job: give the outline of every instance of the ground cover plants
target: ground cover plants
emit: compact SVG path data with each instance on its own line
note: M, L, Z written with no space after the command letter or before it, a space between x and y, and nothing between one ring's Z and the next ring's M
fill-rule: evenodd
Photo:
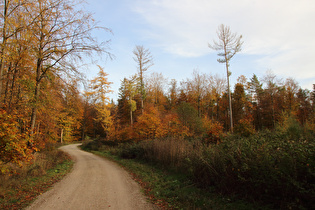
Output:
M73 162L67 154L59 150L55 150L49 151L45 151L39 152L34 155L35 157L30 163L26 163L21 167L10 164L7 168L7 172L4 174L0 174L0 209L20 209L24 208L30 204L37 196L43 193L49 189L52 185L63 178L70 170L72 168Z

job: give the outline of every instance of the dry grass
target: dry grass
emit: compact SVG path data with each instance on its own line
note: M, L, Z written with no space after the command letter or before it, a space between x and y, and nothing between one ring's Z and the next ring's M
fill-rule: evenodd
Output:
M24 187L29 182L25 180L40 180L43 176L47 175L48 171L60 164L66 161L69 161L70 157L65 153L59 150L55 150L53 151L49 151L41 152L34 154L34 159L28 163L24 163L21 167L14 164L9 163L5 165L6 169L7 169L5 175L4 173L0 174L0 203L7 203L7 199L12 197L16 197L15 193L22 193L18 192L22 185ZM32 191L32 187L29 188L28 191Z
M157 161L163 165L171 166L176 168L180 168L184 166L186 166L194 152L195 152L193 148L197 146L189 142L184 140L178 139L162 139L160 140L153 140L155 141L145 143L144 148L147 152L146 153L146 158L153 161Z

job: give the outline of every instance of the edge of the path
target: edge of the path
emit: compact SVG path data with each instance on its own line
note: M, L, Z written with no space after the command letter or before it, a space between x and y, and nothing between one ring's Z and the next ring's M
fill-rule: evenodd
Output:
M5 178L6 182L1 188L2 192L0 198L0 209L21 209L25 208L30 205L42 194L50 190L55 184L59 182L73 170L74 161L71 156L66 153L58 151L60 149L56 149L51 151L47 151L36 153L32 163L21 168L17 168L16 174L12 175L9 177Z

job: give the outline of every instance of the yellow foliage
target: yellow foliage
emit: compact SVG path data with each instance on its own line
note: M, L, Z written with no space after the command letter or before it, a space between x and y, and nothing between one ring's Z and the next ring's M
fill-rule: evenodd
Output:
M113 120L110 111L110 105L106 105L104 106L97 106L96 111L97 109L97 117L95 119L96 122L100 123L106 134L110 133L113 124Z
M114 92L110 89L110 85L113 83L111 82L109 82L107 77L108 75L101 66L98 66L99 68L98 76L94 78L94 79L90 81L90 91L87 91L86 94L87 96L91 96L94 102L101 104L103 106L108 103L109 103L110 99L107 95L109 93Z
M31 146L33 142L28 132L21 133L18 127L18 123L15 117L9 114L4 110L0 110L0 162L5 163L9 162L16 163L20 165L25 161L30 161L33 157L32 153L37 150ZM0 168L2 172L7 171L2 167L5 165L1 165Z
M162 134L157 133L162 131L159 129L161 125L161 121L159 117L159 114L157 109L153 107L152 107L147 111L145 111L142 115L138 117L137 124L136 122L134 126L135 132L139 134L140 138L155 138L159 136L160 135Z

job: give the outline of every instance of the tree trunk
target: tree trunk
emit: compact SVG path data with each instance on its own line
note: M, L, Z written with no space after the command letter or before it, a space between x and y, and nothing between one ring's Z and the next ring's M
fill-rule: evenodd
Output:
M7 16L8 9L10 2L10 1L5 0L4 3L4 9L3 20L2 37L1 52L2 52L0 56L0 97L1 97L3 89L3 83L4 65L4 60L6 48L6 42L8 38L7 35L6 31L7 25L7 20L8 14Z
M229 77L229 65L226 57L226 61L227 77L228 91L229 103L229 107L230 123L230 128L232 134L233 132L233 120L232 107L231 94L230 90Z
M64 129L62 127L61 132L60 137L61 135L60 139L61 137L61 141L60 141L62 145L63 143L63 131Z
M132 110L130 110L130 118L131 128L133 125L133 121Z
M33 102L33 106L31 116L31 134L35 133L34 132L35 125L37 112L38 109L37 104L39 97L40 88L40 84L38 80L36 83L35 89L35 93Z
M143 80L143 75L142 66L140 63L140 84L141 100L141 112L143 115L144 105L144 101L143 103L144 99L144 95L143 91L144 91L143 85L144 87Z
M30 128L31 130L31 134L35 133L34 132L35 125L37 112L38 108L38 103L40 91L40 86L41 74L42 60L41 58L38 58L37 62L36 75L36 83L34 93L33 106L31 116L31 124ZM41 54L40 52L40 56L39 57L41 56ZM41 52L41 50L39 51Z

